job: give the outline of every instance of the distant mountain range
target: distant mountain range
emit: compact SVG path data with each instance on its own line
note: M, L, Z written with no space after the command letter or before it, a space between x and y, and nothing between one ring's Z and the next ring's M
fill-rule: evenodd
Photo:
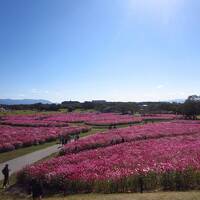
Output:
M172 99L174 100L169 100L170 103L184 103L186 99Z
M48 104L49 104L53 103L47 100L39 99L35 100L37 99L0 99L0 104L5 105L21 105L19 104L27 105L39 103Z
M0 105L21 105L19 104L25 105L29 105L38 103L47 104L51 104L52 102L48 100L40 99L0 99ZM178 103L184 103L185 101L185 99L171 99L173 100L168 100L162 102ZM99 103L103 103L107 101L99 101Z

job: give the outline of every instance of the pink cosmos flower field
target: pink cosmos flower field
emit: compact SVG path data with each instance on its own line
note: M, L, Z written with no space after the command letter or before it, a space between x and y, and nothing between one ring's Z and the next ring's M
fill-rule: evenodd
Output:
M12 126L0 125L0 152L10 151L19 148L34 145L41 143L52 141L57 139L60 134L65 135L63 136L69 135L78 134L76 133L84 132L89 130L89 128L85 126L73 127L22 127Z
M196 123L193 121L182 121L155 123L151 123L143 125L137 125L125 128L115 129L110 130L102 133L98 133L81 139L73 143L70 143L64 146L64 147L61 151L61 155L66 154L72 153L76 153L84 150L95 149L100 147L104 147L125 142L129 142L133 141L165 137L173 137L181 135L190 135L198 133L200 133L200 123Z
M84 122L89 125L114 125L125 124L141 122L142 120L142 118L138 117L134 117L131 115L123 115L115 113L70 113L66 114L60 114L49 117L47 120L51 121L54 120L52 121L70 122Z
M122 192L137 191L140 183L140 178L142 177L145 189L149 190L161 188L166 189L185 189L198 188L200 181L200 123L188 122L183 121L181 122L168 122L149 124L118 129L104 132L100 138L100 133L85 138L65 146L65 155L54 158L44 162L27 167L18 174L18 183L28 183L33 178L42 181L46 188L55 192L64 191L71 193L76 192ZM73 154L73 145L80 150ZM113 140L119 141L113 143Z

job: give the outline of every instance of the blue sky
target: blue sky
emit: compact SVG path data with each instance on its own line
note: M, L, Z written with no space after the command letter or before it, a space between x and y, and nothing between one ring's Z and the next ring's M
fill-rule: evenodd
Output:
M13 98L22 99L27 98L48 99L54 102L60 102L64 100L77 100L82 101L96 99L105 99L111 101L149 101L184 98L191 94L200 94L200 27L199 23L200 17L200 1L196 0L71 0L0 0L0 98Z

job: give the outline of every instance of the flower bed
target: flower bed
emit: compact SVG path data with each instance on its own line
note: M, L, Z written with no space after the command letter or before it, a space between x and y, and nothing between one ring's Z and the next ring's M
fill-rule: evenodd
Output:
M42 181L46 189L56 193L63 191L71 193L76 192L123 192L138 191L142 179L144 183L144 190L161 189L182 190L198 188L200 179L200 135L195 133L195 135L146 140L134 142L124 143L104 148L82 152L81 153L62 156L25 168L18 176L18 182L28 185L32 178Z
M38 114L23 115L10 115L2 117L2 120L6 121L7 120L14 121L18 120L22 121L35 120L42 120L49 117L50 116L51 116L50 114L46 115L48 114L40 114L36 113Z
M91 117L97 114L95 113L68 113L64 114L55 114L47 118L46 120L51 121L57 121L61 122L74 123L84 122L88 120Z
M15 126L36 127L64 127L68 126L68 124L64 122L51 121L43 120L29 119L23 120L25 119L20 120L20 119L9 119L2 121L0 124L5 125Z
M130 124L140 122L142 121L142 118L138 117L134 117L130 115L122 115L114 113L70 113L68 114L60 114L54 115L46 119L46 120L53 121L51 120L55 121L68 122L68 123L73 122L84 122L89 125L95 125L100 126L111 125Z
M10 126L0 125L0 152L10 151L21 147L24 147L46 142L55 140L57 139L59 135L71 135L90 130L89 129L89 128L85 126L77 127L59 127L61 128L55 127L14 127Z
M200 124L194 124L193 121L182 121L182 123L170 122L166 122L149 124L133 126L125 128L115 129L110 130L103 133L99 133L83 138L72 144L68 144L64 146L60 153L62 155L64 154L75 153L85 150L93 149L101 147L104 147L120 143L146 139L155 138L167 137L172 136L172 137L180 135L189 135L193 134L200 133Z
M111 126L115 125L132 124L142 122L142 118L138 117L134 117L130 115L112 115L108 116L100 117L98 119L98 117L95 119L91 119L86 121L86 124L90 125L99 126Z
M153 121L157 120L155 121L160 120L169 120L182 119L183 117L182 115L168 114L148 114L141 116L144 121Z

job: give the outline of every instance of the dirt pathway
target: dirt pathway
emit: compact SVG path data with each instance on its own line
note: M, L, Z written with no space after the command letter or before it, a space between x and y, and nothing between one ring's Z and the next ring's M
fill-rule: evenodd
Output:
M50 147L28 154L25 155L8 161L0 164L0 180L3 180L3 175L1 171L5 165L5 164L9 164L9 168L11 169L10 175L20 170L26 166L30 164L34 163L46 157L50 156L50 155L59 151L59 145L55 145Z

